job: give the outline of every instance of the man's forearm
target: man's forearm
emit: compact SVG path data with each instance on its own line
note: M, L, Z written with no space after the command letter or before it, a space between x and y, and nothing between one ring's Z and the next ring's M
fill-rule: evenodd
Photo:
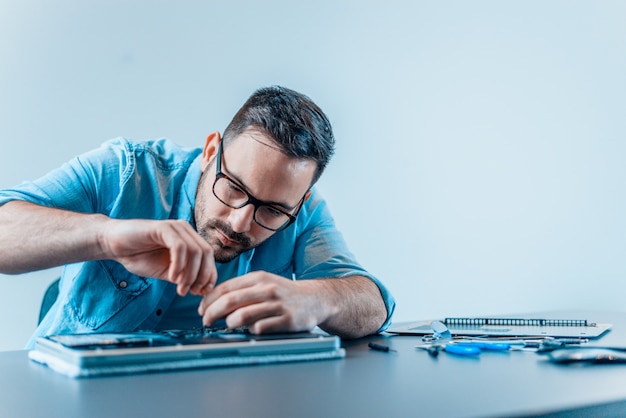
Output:
M339 279L321 279L315 282L323 287L324 291L322 293L327 299L323 302L328 304L333 312L324 322L318 325L325 331L346 338L357 338L374 333L379 329L386 319L387 315L386 307L377 285L368 278L361 276L352 276Z
M13 201L0 206L0 272L7 274L15 274L44 269L75 262L96 259L102 257L102 251L97 238L97 229L108 219L102 215L88 215L45 207L22 201Z

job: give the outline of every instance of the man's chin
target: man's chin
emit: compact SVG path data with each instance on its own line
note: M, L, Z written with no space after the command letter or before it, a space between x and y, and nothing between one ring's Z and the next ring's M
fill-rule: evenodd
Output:
M233 249L227 248L229 249L222 248L220 248L214 251L214 258L216 262L221 263L227 263L235 259L241 252Z

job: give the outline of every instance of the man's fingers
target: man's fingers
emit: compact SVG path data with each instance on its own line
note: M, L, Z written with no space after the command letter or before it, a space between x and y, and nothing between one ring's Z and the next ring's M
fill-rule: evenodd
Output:
M191 288L192 293L200 295L207 295L214 287L217 281L217 271L214 259L212 247L211 249L209 245L209 253L202 257L198 272L198 277L202 278L206 278L206 280L199 280Z
M213 302L207 303L204 299L201 303L202 310L201 314L203 317L204 323L208 325L219 319L226 317L234 311L244 306L259 302L263 300L261 296L252 291L248 291L248 289L241 289L239 290L232 291L225 293L221 293ZM215 294L213 292L205 298L209 298Z
M170 250L170 264L168 272L168 280L177 285L177 293L183 297L190 289L194 293L199 294L203 289L208 288L216 281L216 271L213 256L213 251L209 244L205 241L186 223L173 222L169 225L171 229L164 232L163 236L164 244L168 246Z
M231 279L221 284L213 289L216 281L211 282L211 287L199 305L198 312L202 317L210 306L213 312L219 313L227 311L229 306L235 306L241 303L246 294L245 293L237 295L237 293L245 289L249 288L258 284L254 272L249 274ZM220 305L213 306L219 299ZM255 299L261 301L260 296L256 296ZM214 319L221 319L226 315L217 317ZM254 296L254 292L250 295Z
M221 284L202 299L197 312L203 317L203 324L209 325L220 319L226 319L229 326L235 327L252 324L263 318L281 315L287 312L287 322L291 321L289 313L285 308L286 299L291 299L287 294L286 287L291 287L291 282L281 277L268 277L266 273L254 272L230 280ZM287 327L282 328L290 330L295 327L291 322Z
M265 332L271 332L275 329L279 328L283 331L291 331L285 327L286 318L281 315L284 314L281 303L273 301L268 302L263 302L245 306L236 310L226 317L226 323L229 328L236 328L248 325L251 332L258 334ZM272 329L272 324L277 325Z
M312 331L316 324L310 323L305 326L298 326L293 320L293 318L289 318L284 315L276 316L264 317L253 323L249 324L248 328L251 333L256 334L283 332Z
M217 278L213 249L187 222L180 220L133 220L111 220L111 227L107 229L101 240L104 253L110 258L120 262L128 270L135 274L146 277L151 277L168 281L177 285L177 293L184 295L190 291L195 294L205 294L215 285Z

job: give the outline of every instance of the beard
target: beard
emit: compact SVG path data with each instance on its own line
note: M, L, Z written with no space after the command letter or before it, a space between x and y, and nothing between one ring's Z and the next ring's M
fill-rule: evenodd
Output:
M217 219L209 219L202 225L198 225L198 234L213 247L215 261L219 263L227 263L235 259L238 255L251 249L255 246L250 238L246 234L234 232L230 226L226 223ZM229 239L236 242L237 246L227 246L217 237L220 233Z

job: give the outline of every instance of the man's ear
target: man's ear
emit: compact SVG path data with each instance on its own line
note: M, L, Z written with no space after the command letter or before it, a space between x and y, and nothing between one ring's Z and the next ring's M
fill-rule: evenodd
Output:
M212 159L217 153L218 147L221 140L220 132L216 131L209 134L206 139L202 154L201 167L201 171L205 172L204 171L209 164Z

